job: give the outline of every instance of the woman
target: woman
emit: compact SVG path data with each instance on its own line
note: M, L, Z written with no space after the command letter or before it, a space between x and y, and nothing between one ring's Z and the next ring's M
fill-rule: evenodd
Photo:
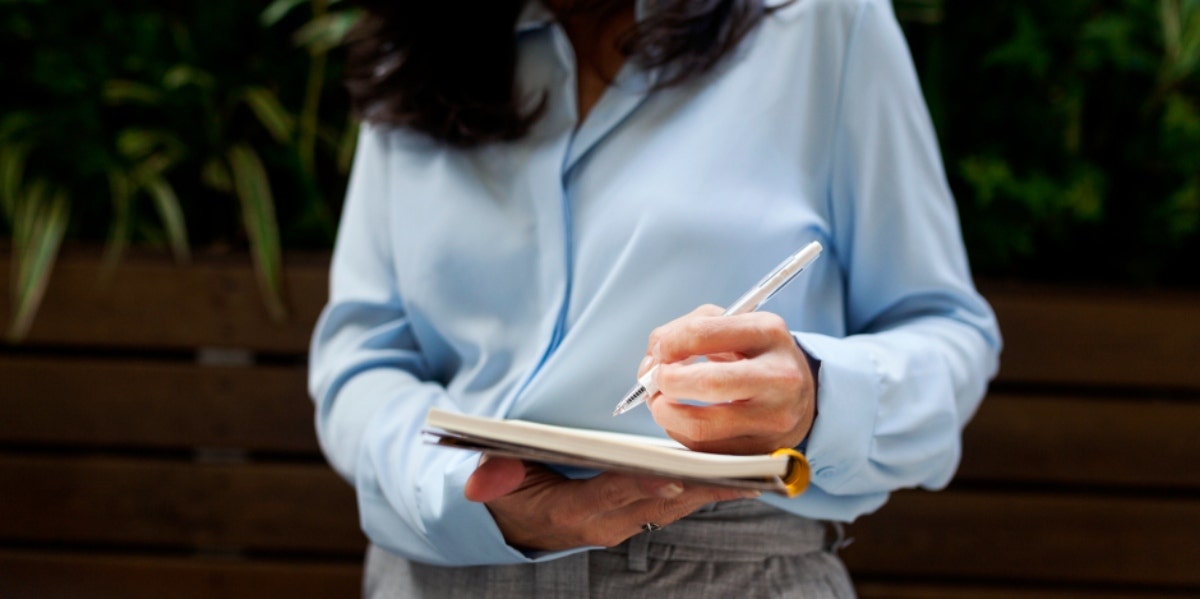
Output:
M596 0L448 2L372 1L351 66L350 91L367 124L360 142L332 267L330 300L314 334L310 380L322 445L334 467L356 486L362 525L371 541L365 584L369 596L700 596L853 597L831 530L881 506L894 488L945 486L957 465L961 433L996 369L1000 338L991 310L973 288L937 146L901 32L886 0ZM794 446L805 451L815 472L810 490L792 499L610 473L585 473L429 446L419 432L429 408L674 437L693 449L753 453ZM732 301L780 259L813 239L827 247L823 256L760 313L721 318L718 306ZM613 419L612 407L640 374L657 363L660 392L643 408Z

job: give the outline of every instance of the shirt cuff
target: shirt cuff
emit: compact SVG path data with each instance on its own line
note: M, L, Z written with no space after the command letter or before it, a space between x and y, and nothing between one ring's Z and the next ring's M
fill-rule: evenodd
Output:
M817 372L817 417L806 441L805 453L813 473L812 483L830 494L837 494L846 487L866 464L875 424L883 378L869 348L828 336L812 333L795 333L796 340L804 351L821 364Z

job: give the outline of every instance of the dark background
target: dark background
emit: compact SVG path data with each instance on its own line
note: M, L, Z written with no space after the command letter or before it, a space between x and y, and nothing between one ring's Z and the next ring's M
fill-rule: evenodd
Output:
M56 196L66 204L65 239L146 245L207 250L246 247L269 256L274 247L324 249L332 244L354 134L340 82L342 51L338 44L355 12L343 2L280 0L273 3L221 0L162 3L131 0L103 3L38 0L3 0L0 7L0 182L5 208L0 231L33 246L37 237L17 231L35 221L21 205L50 205ZM1175 287L1200 285L1200 93L1200 9L1196 0L1077 0L994 2L955 0L897 0L944 149L947 172L960 205L964 233L977 274L989 277ZM261 219L253 222L243 213L248 205Z
M0 596L48 598L352 597L359 594L363 552L353 490L328 467L317 445L305 383L308 339L326 295L329 256L355 135L340 85L341 39L355 13L341 0L112 1L0 0L0 326L9 342L0 344ZM1200 596L1200 442L1200 270L1196 266L1200 204L1200 0L894 0L927 92L981 291L995 308L1006 340L1000 373L963 434L963 460L950 487L939 492L899 490L883 509L852 523L843 555L863 599L1174 599Z

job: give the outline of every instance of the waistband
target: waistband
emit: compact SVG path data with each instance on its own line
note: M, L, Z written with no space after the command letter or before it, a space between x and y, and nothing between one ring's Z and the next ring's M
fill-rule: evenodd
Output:
M809 519L791 514L755 500L736 500L709 505L687 517L656 531L641 533L616 546L602 551L629 555L629 569L638 570L644 569L646 558L679 561L758 561L771 556L791 555L796 556L821 551L835 552L844 542L841 524Z

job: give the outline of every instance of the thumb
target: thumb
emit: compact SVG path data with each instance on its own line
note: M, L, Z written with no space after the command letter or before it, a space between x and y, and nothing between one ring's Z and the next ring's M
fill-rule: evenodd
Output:
M526 469L524 463L520 460L511 458L491 457L485 455L467 481L464 490L464 494L468 500L481 503L488 502L512 492L518 488L525 478Z

